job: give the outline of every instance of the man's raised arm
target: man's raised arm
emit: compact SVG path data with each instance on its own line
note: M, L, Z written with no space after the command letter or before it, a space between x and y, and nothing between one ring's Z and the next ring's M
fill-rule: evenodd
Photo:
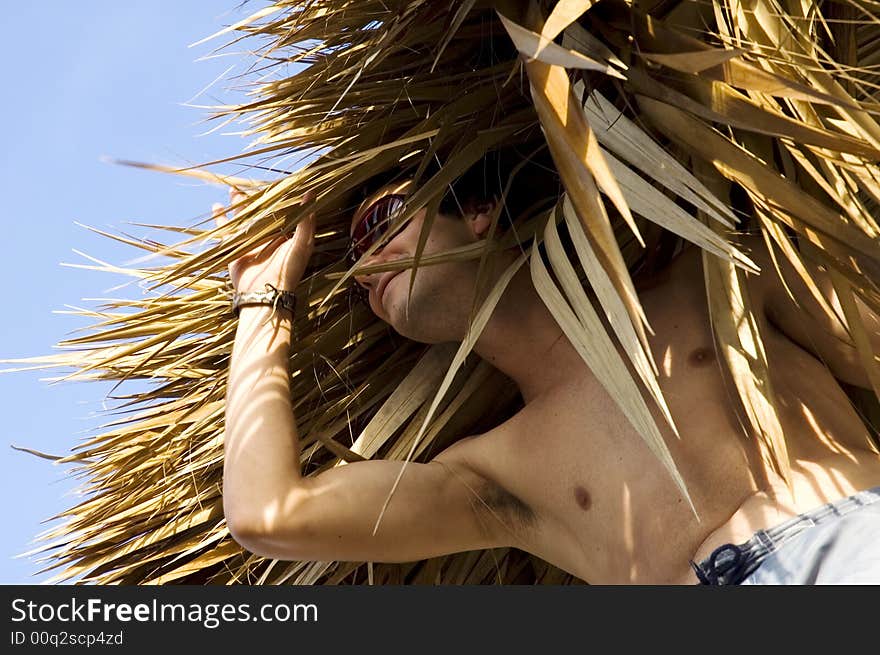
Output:
M301 475L299 437L291 404L288 367L292 323L289 311L263 305L241 306L227 383L223 497L227 525L236 541L255 554L284 560L409 561L460 551L512 544L515 538L481 501L491 485L467 465L455 445L430 463L409 463L375 533L374 526L403 463L380 460L351 463L308 478ZM299 283L313 246L314 216L299 225L293 239L274 242L260 252L245 256L229 268L238 291L262 289L267 281L281 289L292 289ZM222 206L214 208L219 223L222 219Z

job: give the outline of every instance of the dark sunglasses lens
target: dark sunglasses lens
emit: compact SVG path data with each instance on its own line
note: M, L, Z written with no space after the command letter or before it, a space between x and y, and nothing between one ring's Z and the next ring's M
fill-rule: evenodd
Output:
M403 204L403 196L395 195L388 195L378 200L370 207L356 227L353 236L354 245L353 250L354 256L359 258L369 247L387 231L390 222L390 218Z

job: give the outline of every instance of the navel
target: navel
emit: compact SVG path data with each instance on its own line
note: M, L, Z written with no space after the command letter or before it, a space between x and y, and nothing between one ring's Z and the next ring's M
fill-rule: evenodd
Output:
M589 494L586 489L579 485L577 485L574 490L575 499L578 505L584 510L588 510L591 506L591 498Z
M715 353L713 348L707 347L699 347L691 352L688 356L687 360L689 364L696 366L702 366L710 363L715 360Z

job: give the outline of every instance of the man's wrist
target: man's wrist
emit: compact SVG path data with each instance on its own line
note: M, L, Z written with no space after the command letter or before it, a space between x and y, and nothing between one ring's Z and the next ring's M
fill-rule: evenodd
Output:
M280 307L273 307L269 305L241 305L238 317L238 328L249 332L254 330L258 330L262 327L271 327L276 336L289 337L292 332L293 322L293 315L290 310Z
M288 321L292 321L293 317L293 311L280 305L274 306L267 304L258 304L247 304L239 306L239 318L247 316L259 316L277 318Z
M280 289L268 282L266 282L263 290L257 289L246 291L235 291L231 294L232 300L232 309L237 314L241 307L249 305L269 305L275 308L285 309L293 312L295 308L296 298L295 293L291 290L286 290Z

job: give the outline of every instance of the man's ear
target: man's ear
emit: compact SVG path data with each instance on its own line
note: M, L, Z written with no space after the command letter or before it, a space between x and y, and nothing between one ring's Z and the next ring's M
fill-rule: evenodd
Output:
M468 219L469 219L473 233L479 238L483 238L488 231L492 221L492 215L496 207L497 200L485 200L473 205L469 213Z

